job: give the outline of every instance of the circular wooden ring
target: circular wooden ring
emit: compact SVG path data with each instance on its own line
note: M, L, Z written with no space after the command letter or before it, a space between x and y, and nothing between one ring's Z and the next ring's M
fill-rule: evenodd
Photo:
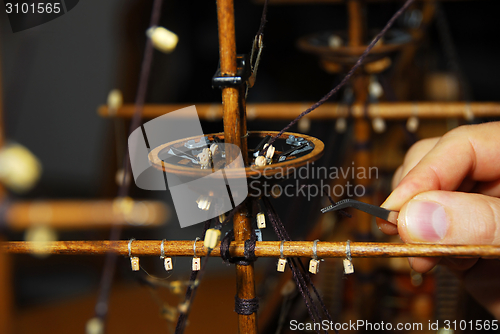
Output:
M303 138L315 145L312 151L295 159L287 160L260 167L253 165L243 168L237 168L225 169L225 177L228 179L243 178L252 178L256 179L262 177L272 179L274 175L279 174L280 179L287 175L289 171L294 170L320 158L323 154L324 144L321 140L307 135L287 132L280 136L281 140L293 135L297 138ZM196 136L185 138L163 144L151 150L148 157L151 164L156 169L183 177L193 178L210 177L220 177L220 173L214 173L209 169L196 168L169 163L162 160L160 155L171 147L182 147L186 141L194 139L198 141L204 136ZM268 135L273 136L279 133L276 131L250 131L248 136L262 138ZM224 134L222 133L204 135L211 141L215 136L223 140Z

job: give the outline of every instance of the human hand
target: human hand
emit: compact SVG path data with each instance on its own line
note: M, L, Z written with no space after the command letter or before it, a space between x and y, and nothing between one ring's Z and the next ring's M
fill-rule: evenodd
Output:
M414 243L463 244L487 244L500 245L500 176L500 122L460 127L449 132L442 137L423 140L417 143L408 151L403 164L397 171L393 180L394 190L382 206L390 210L399 211L397 227L389 223L378 222L381 229L388 234L398 233L404 242ZM478 263L478 259L448 258L441 262L463 273L466 285L471 293L497 317L500 317L500 263L497 259ZM409 263L415 271L424 272L433 268L440 260L435 258L411 258Z

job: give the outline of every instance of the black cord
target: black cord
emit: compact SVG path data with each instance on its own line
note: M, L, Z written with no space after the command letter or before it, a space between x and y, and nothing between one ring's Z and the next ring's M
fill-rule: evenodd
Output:
M322 318L315 301L312 297L309 291L308 284L312 288L322 308L323 312L331 323L334 323L323 301L321 296L315 287L310 278L303 263L299 259L291 258L287 258L287 261L291 269L293 278L303 298L310 316L313 322L321 322ZM263 201L266 212L270 222L277 236L280 240L284 240L291 241L291 240L284 226L271 203L268 197L264 197ZM300 270L301 267L304 272L304 275ZM320 333L319 328L316 333Z
M111 252L106 255L103 272L101 278L99 295L95 307L95 316L99 318L104 322L107 316L109 296L114 275L118 254ZM142 116L142 111L144 104L153 56L153 46L151 41L148 37L145 48L145 54L143 59L139 84L135 104L136 106L130 129L129 134L139 126ZM126 182L127 178L130 173L129 154L127 149L125 155L123 162L124 171L123 176L123 180L118 191L118 197L125 197L128 195L130 182ZM155 0L153 5L150 23L150 27L157 26L159 22L163 0ZM121 227L114 225L111 230L109 240L113 241L119 239L121 234Z

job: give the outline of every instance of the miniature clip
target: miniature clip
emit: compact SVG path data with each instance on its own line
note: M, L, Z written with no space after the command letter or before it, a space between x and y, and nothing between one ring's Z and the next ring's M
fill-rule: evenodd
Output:
M354 269L352 261L350 246L350 240L347 240L346 247L346 257L343 261L344 270L344 274L350 274L354 273Z
M136 239L134 238L133 238L129 240L128 245L128 254L131 261L131 267L133 271L139 271L140 269L139 261L139 257L132 257L131 254L131 248L132 242Z
M286 264L287 262L284 256L283 252L284 242L286 241L282 240L280 246L280 258L278 261L277 267L277 271L282 272L286 271L285 270Z
M258 213L256 217L257 225L257 226L259 229L266 228L266 221L264 213L260 212L261 213Z
M165 257L164 247L164 243L166 240L167 239L163 239L161 243L161 253L160 258L164 260L164 267L166 271L169 271L173 269L172 259L169 257Z
M199 236L198 238L197 236L194 242L193 247L194 256L192 260L192 271L199 271L201 268L201 260L200 258L196 256L196 242L200 240Z
M317 242L320 240L318 239L314 240L312 251L313 249L313 257L310 261L309 266L309 272L313 273L311 274L316 274L319 272L319 268L320 260L318 259L317 252Z

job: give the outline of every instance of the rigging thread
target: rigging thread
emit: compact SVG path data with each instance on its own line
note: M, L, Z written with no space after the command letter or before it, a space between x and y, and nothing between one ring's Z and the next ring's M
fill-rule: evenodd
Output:
M107 316L108 310L108 301L117 260L117 254L109 252L105 259L104 267L99 286L100 286L98 298L95 307L95 316L104 322ZM142 111L144 104L153 56L153 48L151 40L147 39L144 58L142 64L139 84L135 102L136 106L130 129L129 134L138 127L142 116ZM126 197L128 193L130 182L126 182L130 172L129 157L128 149L126 152L123 162L124 170L123 177L123 181L120 185L118 192L118 197ZM150 22L150 27L158 25L160 17L163 0L154 0ZM122 228L116 225L111 229L110 240L119 240Z
M335 87L322 98L321 99L299 115L286 126L268 142L269 146L278 138L292 126L305 116L323 104L328 100L341 88L345 85L352 76L356 70L360 67L364 60L373 48L377 43L385 34L388 30L393 24L396 20L415 0L407 0L403 6L394 14L383 29L379 32L359 58L355 64L339 84ZM265 155L268 148L264 148L260 154L261 155Z
M175 330L175 334L182 334L184 331L188 316L194 299L196 295L197 288L201 281L206 270L206 268L212 249L209 248L206 255L202 265L201 270L198 271L192 270L189 280L190 284L187 287L185 296L184 301L181 305L187 306L183 309L179 308L179 315ZM204 225L202 235L204 239L207 231L210 227L212 219L205 222ZM235 208L233 211L237 210Z
M313 322L321 322L323 319L317 308L315 300L313 299L309 290L308 285L311 287L316 297L322 308L324 314L325 314L329 321L333 323L333 321L323 301L321 296L312 282L305 266L300 259L297 259L288 257L287 260L292 272L293 277L306 305L309 314ZM292 241L270 201L268 197L263 197L263 201L266 212L276 234L280 240ZM299 271L301 267L303 271ZM316 333L320 333L318 329Z
M259 29L256 35L257 36L263 35L263 33L265 26L267 22L267 12L268 4L269 0L265 0L264 2L262 14L260 24Z
M323 299L317 290L310 278L310 276L307 271L305 266L300 259L296 259L305 274L304 275L306 282L310 285L313 290L315 295L319 302L325 314L330 322L333 322L328 310L325 304L324 303ZM273 212L280 227L287 235L288 240L291 240L286 231L284 226L276 212L270 201L268 200L271 208ZM306 291L309 293L309 290ZM335 332L337 333L336 329Z

